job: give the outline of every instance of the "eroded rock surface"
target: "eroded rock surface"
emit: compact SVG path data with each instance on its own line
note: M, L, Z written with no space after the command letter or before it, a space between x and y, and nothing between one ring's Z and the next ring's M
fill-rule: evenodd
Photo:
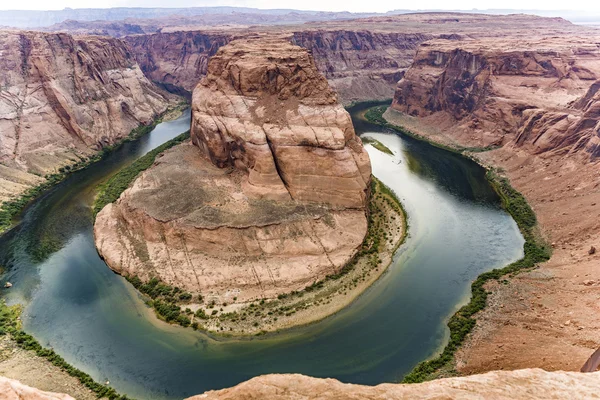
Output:
M16 380L5 378L0 376L0 399L3 400L75 400L70 396L65 394L46 392L22 384Z
M479 146L500 145L512 142L519 146L526 144L533 146L533 152L559 151L563 152L586 147L579 139L583 136L590 140L589 129L594 129L597 111L593 105L598 85L592 85L600 76L600 51L595 43L598 38L567 35L559 38L532 38L528 41L518 38L465 40L461 41L436 40L427 42L420 47L414 63L398 84L392 108L412 116L424 118L448 128L452 127L455 136L460 140L472 142ZM592 144L588 151L594 152L596 146Z
M350 118L323 76L319 74L307 51L280 38L260 37L232 42L219 50L209 63L208 73L193 93L191 142L180 145L166 152L153 167L143 173L115 204L109 205L98 214L95 226L96 245L109 266L119 273L138 276L146 281L154 275L166 282L223 302L246 301L298 290L342 268L357 251L367 231L366 208L369 194L371 170L368 155L355 134Z
M191 135L194 143L204 151L214 164L220 167L233 167L248 171L247 191L269 199L288 199L326 203L335 206L365 208L371 171L368 156L355 132L349 115L338 102L336 95L329 86L326 79L319 73L307 51L282 39L258 38L236 41L221 49L211 61L207 74L194 91Z
M110 38L86 37L75 38L66 34L53 34L34 32L0 31L0 164L0 180L3 188L15 186L16 192L40 180L35 176L55 172L61 166L79 160L79 156L86 155L122 138L141 123L147 123L167 108L168 102L164 94L145 77L124 43L119 40Z
M547 372L539 369L512 371L499 371L466 377L442 379L418 384L383 384L375 386L366 386L342 383L333 379L319 379L297 374L281 375L267 375L254 378L232 388L209 392L188 398L190 400L226 400L265 399L280 400L303 399L415 399L460 399L481 400L486 399L505 400L588 398L595 398L600 387L600 373L591 373Z

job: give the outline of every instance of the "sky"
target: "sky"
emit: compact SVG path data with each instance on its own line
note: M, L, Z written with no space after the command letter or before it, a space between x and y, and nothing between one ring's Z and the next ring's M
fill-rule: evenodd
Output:
M392 0L325 0L302 0L298 1L272 0L113 0L24 0L16 1L0 0L0 10L14 9L31 10L41 10L62 9L66 7L77 8L139 7L183 7L206 6L233 6L263 8L290 8L308 10L367 12L383 12L395 9L442 9L467 10L475 8L480 9L525 9L548 10L562 10L566 8L573 10L600 11L600 2L589 0L570 0L567 4L563 1L549 0L454 0L450 3L446 0L421 0L415 2Z

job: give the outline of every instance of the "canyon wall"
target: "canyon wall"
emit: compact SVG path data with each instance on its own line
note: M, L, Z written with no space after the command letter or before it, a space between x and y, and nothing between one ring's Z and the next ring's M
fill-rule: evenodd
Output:
M228 43L232 38L232 34L225 32L195 31L181 31L169 33L158 33L147 35L128 36L124 38L131 48L140 67L147 77L153 81L163 84L172 89L181 89L191 93L201 78L206 74L209 58L213 56L220 47Z
M581 124L589 125L595 109L590 104L597 90L592 84L600 77L600 50L592 38L567 36L560 38L532 38L527 42L517 38L467 40L459 41L434 40L423 44L419 49L414 63L398 84L392 108L412 116L424 118L453 129L455 138L467 140L476 146L501 145L513 141L518 145L530 144L534 147L533 152L556 150L568 151L578 142L570 132L580 131ZM588 88L594 92L586 95ZM582 118L588 122L577 122Z
M392 98L397 81L401 78L403 71L409 67L419 44L435 36L429 34L386 32L376 32L347 29L291 31L286 32L286 28L280 28L291 42L311 51L319 71L324 74L345 104L353 101ZM131 47L143 71L151 80L181 88L190 92L206 73L207 61L222 46L234 38L249 34L233 29L229 31L181 31L129 36L125 38Z
M571 370L580 368L579 362L596 349L600 339L596 317L598 285L597 267L600 256L596 250L600 241L598 218L600 199L598 165L600 126L599 82L600 74L600 35L597 30L564 26L553 33L544 31L546 25L523 32L518 26L507 37L492 29L497 38L471 37L451 42L437 39L423 43L419 49L414 63L399 83L392 108L384 115L389 121L438 142L474 151L471 155L496 173L509 179L513 187L524 195L536 214L542 237L553 248L550 260L515 276L488 285L489 295L486 308L477 314L477 325L456 357L455 369L464 375L493 370L539 367L550 370Z
M294 32L291 39L293 43L310 50L319 69L329 81L332 86L346 103L355 100L367 100L392 98L395 86L402 76L403 72L410 66L417 48L421 43L434 37L430 34L387 32L376 32L364 30L348 30L310 30Z
M168 283L213 300L220 304L251 301L299 290L340 270L357 252L367 231L366 209L370 191L371 169L368 155L355 133L349 116L305 49L292 45L286 38L258 36L234 41L221 48L209 62L207 75L193 91L191 143L184 143L166 152L123 193L118 201L105 207L97 216L94 229L97 248L111 268L124 275L135 275L146 281L155 276Z
M0 177L11 189L3 196L9 196L12 189L18 191L39 180L30 175L44 175L85 156L128 135L131 130L141 124L147 124L167 108L168 102L166 95L152 84L143 74L125 44L118 39L94 37L83 37L75 38L66 34L50 34L35 32L0 32Z

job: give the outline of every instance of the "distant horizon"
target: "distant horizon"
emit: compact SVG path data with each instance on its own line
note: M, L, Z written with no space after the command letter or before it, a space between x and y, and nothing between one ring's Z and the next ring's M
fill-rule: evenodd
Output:
M475 12L489 11L493 12L506 11L528 11L562 13L600 13L600 4L595 4L591 9L588 0L571 0L569 8L565 8L563 4L557 1L531 0L489 0L484 2L484 8L479 0L454 0L452 8L447 8L447 2L440 0L423 0L419 3L419 7L399 7L397 2L390 0L377 0L366 3L353 0L332 0L325 2L318 0L306 0L301 3L283 2L276 0L172 0L168 2L164 0L105 0L100 7L93 0L21 0L16 8L14 3L4 2L6 5L0 5L0 11L63 11L67 10L140 8L151 9L212 8L247 8L261 10L281 10L319 12L380 13L387 13L397 11L428 12L440 11ZM282 6L282 3L291 6Z
M120 9L163 9L167 10L171 9L175 10L180 9L215 9L220 8L241 9L267 11L286 11L293 12L297 11L306 12L345 13L359 14L364 13L377 13L382 14L396 12L497 12L510 11L526 12L531 11L549 13L589 13L591 10L577 9L561 9L525 8L395 8L384 11L360 11L328 9L312 9L281 7L258 7L246 6L224 5L173 6L116 6L72 7L66 6L58 8L3 8L0 4L0 12L5 11L17 12L22 11L55 11L78 10L97 10ZM600 9L591 11L600 13Z

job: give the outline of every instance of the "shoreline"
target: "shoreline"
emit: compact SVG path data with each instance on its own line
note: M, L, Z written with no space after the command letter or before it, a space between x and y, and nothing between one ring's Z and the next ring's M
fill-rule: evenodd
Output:
M60 167L57 173L49 174L44 177L42 182L37 185L30 187L20 194L15 196L13 199L0 203L0 236L18 225L18 221L15 221L26 209L30 204L55 186L62 182L73 173L84 169L103 159L107 155L127 142L136 140L152 131L159 123L177 118L189 104L182 102L168 106L166 110L158 115L150 124L146 125L141 124L137 127L131 130L129 134L111 145L106 146L89 156L82 156L78 162Z
M52 349L45 348L32 336L23 331L20 318L21 305L7 306L4 299L0 299L0 370L4 376L13 378L42 390L67 393L79 400L90 400L96 398L101 398L113 400L132 400L125 395L121 395L107 384L97 383L91 376L68 363ZM41 375L40 370L44 370L45 374ZM22 363L27 363L24 369Z
M506 266L482 273L471 283L471 297L468 303L458 309L447 321L447 325L450 331L449 341L440 352L429 359L421 362L414 367L412 371L403 378L402 383L416 383L457 374L455 370L455 360L456 352L461 349L468 336L474 329L477 321L476 314L486 309L488 305L488 292L485 286L490 281L498 281L507 275L513 276L518 273L535 267L538 263L548 261L552 252L542 240L540 235L536 216L524 197L510 185L508 178L498 175L499 171L489 166L485 165L477 158L467 153L487 151L492 149L475 149L463 147L453 147L445 143L436 142L431 139L390 122L384 115L387 111L388 106L377 106L368 109L364 115L366 120L419 140L423 140L435 146L467 157L486 169L486 177L499 196L505 209L515 221L525 239L523 258Z
M373 215L381 214L370 223L367 235L356 255L337 274L329 276L301 290L278 296L278 299L266 299L244 303L222 304L185 302L167 303L160 295L152 297L153 292L143 291L147 286L137 276L124 276L146 300L146 304L153 310L156 317L165 322L193 328L214 336L239 338L260 336L316 323L339 312L348 306L383 275L392 263L395 252L405 241L408 234L408 223L406 213L399 200L387 186L373 177L372 199L369 207ZM192 296L155 279L149 290L156 287L185 299ZM373 242L385 244L375 252L365 247ZM384 224L388 228L376 237L380 224Z

